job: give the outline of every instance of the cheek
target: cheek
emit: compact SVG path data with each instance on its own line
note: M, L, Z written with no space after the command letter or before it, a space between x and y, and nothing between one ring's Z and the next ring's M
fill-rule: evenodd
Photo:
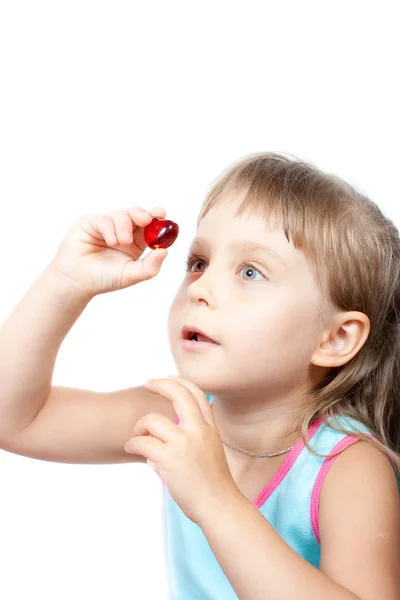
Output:
M240 344L231 344L233 349L241 354L253 353L253 357L258 355L263 356L279 355L282 359L284 355L292 356L299 352L307 353L312 344L315 326L315 309L312 302L305 300L300 301L285 295L273 302L256 307L244 313L228 315L226 323L232 323L228 328L230 339L240 340Z
M271 323L271 346L282 359L284 365L306 365L313 350L316 342L316 307L311 296L309 300L305 299L299 300L294 299L291 304L287 303L280 319L275 319L275 322Z

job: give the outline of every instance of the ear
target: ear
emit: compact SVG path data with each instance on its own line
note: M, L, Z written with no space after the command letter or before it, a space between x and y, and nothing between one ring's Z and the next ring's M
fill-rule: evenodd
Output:
M317 366L326 367L338 367L343 365L350 361L359 351L367 340L370 330L370 321L367 315L361 312L355 311L350 312L342 312L336 315L333 319L329 330L325 330L318 346L311 357L311 363Z

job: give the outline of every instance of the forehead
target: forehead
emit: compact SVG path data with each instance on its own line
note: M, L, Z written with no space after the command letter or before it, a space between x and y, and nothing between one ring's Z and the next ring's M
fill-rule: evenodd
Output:
M221 193L213 206L201 220L199 224L199 229L202 224L207 227L213 224L217 225L222 222L229 222L230 226L243 227L250 229L256 227L261 227L265 230L277 229L282 228L282 219L271 214L267 218L267 205L261 202L250 206L248 203L243 205L247 192L246 187L238 190L225 190ZM238 214L240 208L242 214Z
M299 276L302 270L314 272L314 269L300 248L295 248L291 242L286 237L281 220L277 217L268 218L259 211L257 212L253 209L247 209L240 216L236 214L244 197L245 191L238 193L225 194L219 198L217 202L200 221L197 230L196 239L200 238L200 243L194 243L195 247L204 246L214 252L242 251L250 251L250 243L257 244L265 246L282 257L281 263L288 269L297 271Z
M256 245L272 246L276 251L282 254L286 253L287 258L290 258L290 244L278 219L267 220L265 216L258 214L253 210L247 210L241 215L236 214L241 202L241 197L233 196L219 200L200 221L197 230L196 239L206 240L212 242L207 245L220 247L230 245L234 242L243 246L246 241L250 250L251 244Z

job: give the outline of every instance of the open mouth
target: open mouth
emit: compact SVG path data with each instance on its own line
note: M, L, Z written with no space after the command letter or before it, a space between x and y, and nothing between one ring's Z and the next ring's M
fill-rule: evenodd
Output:
M189 339L190 341L194 341L200 343L209 343L211 344L218 345L218 343L203 335L196 332L192 332L190 335Z
M185 326L182 333L182 337L184 341L193 342L199 344L203 344L220 345L214 340L213 340L202 333L193 329L190 329L190 327Z

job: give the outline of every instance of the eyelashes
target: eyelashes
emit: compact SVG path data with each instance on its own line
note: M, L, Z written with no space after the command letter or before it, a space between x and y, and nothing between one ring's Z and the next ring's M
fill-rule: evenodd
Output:
M198 261L207 262L205 259L196 255L192 254L187 257L184 262L186 271L189 272L192 264ZM243 262L238 265L238 269L242 269L245 267L250 267L254 271L258 272L265 279L269 279L259 268L248 262ZM245 280L248 281L256 281L254 280Z

